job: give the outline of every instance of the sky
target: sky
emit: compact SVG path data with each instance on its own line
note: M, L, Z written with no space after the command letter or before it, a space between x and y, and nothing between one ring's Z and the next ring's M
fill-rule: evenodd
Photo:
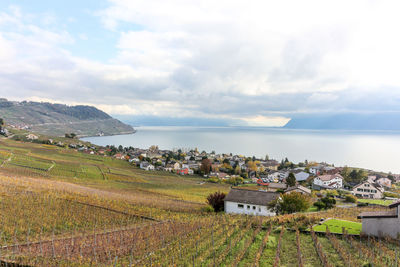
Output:
M45 101L69 104L86 104L93 105L113 115L145 117L193 118L230 121L253 126L282 126L296 114L400 112L400 41L398 12L400 5L399 1L314 1L222 0L216 1L166 0L71 0L67 1L37 0L1 0L0 5L0 96L13 100Z

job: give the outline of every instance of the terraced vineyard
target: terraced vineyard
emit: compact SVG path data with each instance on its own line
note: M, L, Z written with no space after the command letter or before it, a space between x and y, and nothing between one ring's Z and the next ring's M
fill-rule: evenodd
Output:
M334 233L340 232L339 226L332 221L316 228L319 232L307 232L323 218L334 218L357 222L356 216L361 212L385 208L380 207L340 208L314 213L261 217L236 216L203 212L206 197L210 192L230 190L227 186L205 183L201 177L187 178L172 174L138 170L125 161L80 153L74 150L36 144L27 144L3 139L0 143L0 261L0 266L16 263L32 266L364 266L368 264L375 266L400 266L399 242L395 240L383 240L347 234L354 233L355 227L353 223L348 223L343 235L330 233L329 225Z
M370 264L377 266L399 266L398 245L393 244L393 240L379 240L365 237L361 238L346 235L336 236L330 233L320 234L301 232L294 230L292 218L281 224L275 219L220 215L215 216L202 216L194 220L170 221L156 222L139 225L135 221L109 229L95 229L89 232L71 233L65 236L39 239L35 238L22 240L17 243L10 243L4 244L1 250L2 259L11 262L17 261L27 264L41 265L46 264L57 264L63 266L102 265L127 266L363 266Z

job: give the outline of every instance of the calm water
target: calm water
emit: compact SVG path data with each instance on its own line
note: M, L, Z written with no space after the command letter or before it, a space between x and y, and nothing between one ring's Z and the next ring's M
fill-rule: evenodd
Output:
M136 134L126 135L95 137L89 137L83 139L99 145L120 145L147 148L153 145L158 145L160 149L189 148L196 148L210 152L241 154L247 156L265 157L266 154L278 160L287 157L292 161L297 162L306 160L332 163L339 167L345 165L370 169L380 171L390 171L394 173L400 173L400 162L398 158L400 150L400 132L390 132L328 131L299 130L264 128L239 127L138 127Z

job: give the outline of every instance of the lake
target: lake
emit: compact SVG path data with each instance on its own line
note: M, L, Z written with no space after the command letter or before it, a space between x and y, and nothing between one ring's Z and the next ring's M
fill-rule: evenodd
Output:
M306 160L331 163L337 166L344 166L361 167L378 171L400 173L400 163L398 159L400 146L400 132L376 132L354 131L310 130L299 130L276 128L248 127L185 127L162 126L158 127L136 127L136 134L82 138L98 145L115 145L130 146L142 148L147 148L153 145L158 145L160 149L197 148L202 151L221 153L229 153L260 157L264 158L267 153L270 158L280 160L286 157L295 163Z

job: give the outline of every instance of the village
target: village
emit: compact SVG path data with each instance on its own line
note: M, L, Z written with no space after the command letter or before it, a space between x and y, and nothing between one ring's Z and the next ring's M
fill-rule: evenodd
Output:
M205 182L231 184L231 189L224 199L224 209L225 213L267 216L274 216L278 214L276 210L271 209L271 203L279 199L281 194L288 194L295 192L307 196L311 199L320 199L327 196L336 198L343 208L370 205L378 205L390 200L389 210L374 212L366 212L359 214L358 218L362 220L363 233L376 236L387 235L396 238L400 231L399 192L395 184L400 182L400 174L387 174L368 170L345 167L337 167L330 164L304 161L296 164L286 158L280 161L270 159L267 154L264 159L253 157L247 157L240 155L200 152L196 149L188 149L162 150L154 145L147 149L128 147L103 146L88 145L77 141L72 134L69 138L74 142L65 143L51 139L42 140L36 135L31 133L25 136L26 141L44 143L77 150L83 153L101 155L127 161L133 166L149 172L156 171L168 172L190 177L194 175L203 177ZM319 210L318 203L314 202L314 206Z

